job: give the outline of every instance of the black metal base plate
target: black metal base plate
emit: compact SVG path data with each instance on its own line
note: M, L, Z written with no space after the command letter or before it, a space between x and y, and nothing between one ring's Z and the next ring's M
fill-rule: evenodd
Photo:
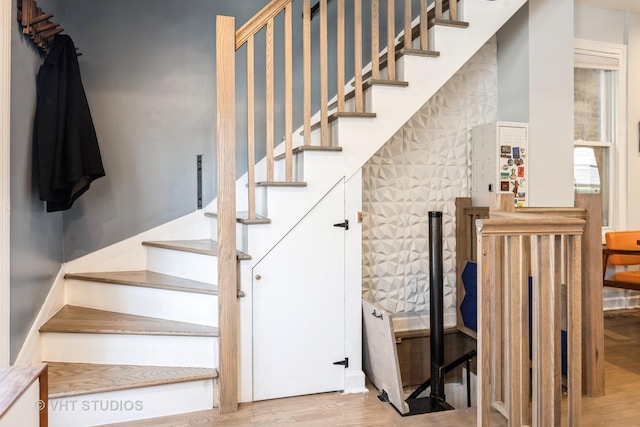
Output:
M414 415L437 412L451 410L455 409L445 401L429 396L426 397L419 398L413 399L408 399L407 402L409 406L409 413L405 415Z

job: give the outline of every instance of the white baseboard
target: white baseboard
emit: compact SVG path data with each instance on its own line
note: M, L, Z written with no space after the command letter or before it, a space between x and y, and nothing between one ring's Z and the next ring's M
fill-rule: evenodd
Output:
M355 371L353 372L346 372L345 377L344 392L349 394L358 393L366 393L368 390L365 384L365 375L363 371Z
M59 271L40 311L34 322L20 351L14 364L23 366L42 362L41 341L39 330L44 323L64 306L65 302L65 292L64 279L65 269L63 265Z

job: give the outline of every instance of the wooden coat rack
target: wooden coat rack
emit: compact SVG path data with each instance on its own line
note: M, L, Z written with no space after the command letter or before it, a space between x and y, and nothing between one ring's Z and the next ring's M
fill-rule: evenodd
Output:
M51 21L53 15L49 13L45 13L37 4L36 0L18 0L18 11L17 18L22 27L23 33L29 36L32 41L44 54L48 54L50 48L56 35L64 31L60 24ZM78 51L77 55L82 55Z

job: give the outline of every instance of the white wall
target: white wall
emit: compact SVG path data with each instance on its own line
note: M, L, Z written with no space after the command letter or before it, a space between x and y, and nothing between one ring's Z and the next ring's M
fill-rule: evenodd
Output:
M530 145L530 206L574 206L573 171L573 95L573 0L529 0L529 103Z
M628 110L627 114L628 124L628 159L627 170L628 176L627 187L628 191L627 198L627 229L640 229L640 196L638 190L640 186L640 137L639 133L640 119L640 14L628 14L627 28L628 32L628 99Z

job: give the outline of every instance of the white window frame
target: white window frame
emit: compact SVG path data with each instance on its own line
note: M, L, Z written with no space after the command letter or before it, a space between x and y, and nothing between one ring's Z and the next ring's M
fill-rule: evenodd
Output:
M574 146L603 146L609 148L609 171L610 217L609 226L602 228L603 235L608 231L626 229L627 221L627 143L627 46L623 45L580 39L574 39L574 68L580 68L610 70L618 72L618 93L617 118L614 141L601 143L574 141Z
M8 366L10 362L10 231L10 127L11 51L11 21L13 1L0 1L0 8L0 367Z

